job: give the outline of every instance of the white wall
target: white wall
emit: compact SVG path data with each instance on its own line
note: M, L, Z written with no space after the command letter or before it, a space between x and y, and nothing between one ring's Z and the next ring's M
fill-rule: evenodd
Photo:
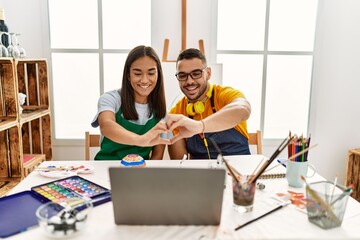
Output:
M42 58L46 57L46 51L44 47L48 40L46 37L46 33L48 32L45 28L47 24L44 26L45 21L47 21L46 17L43 13L45 9L44 8L44 4L45 0L0 0L0 6L4 7L5 13L5 21L8 27L10 32L20 33L19 40L20 45L26 50L27 56L34 58Z
M358 109L360 101L359 91L360 87L360 72L359 68L360 56L360 0L320 0L318 19L318 31L316 35L313 80L311 96L312 100L310 111L309 131L312 135L312 143L319 143L318 147L312 150L309 155L312 163L316 166L318 171L328 179L333 179L338 172L340 181L344 181L348 149L360 147L360 113ZM48 44L46 17L43 13L46 0L0 0L0 5L5 8L7 22L11 31L22 33L20 41L27 51L30 58L44 57L49 58L48 52L42 47ZM180 16L181 0L153 0L152 6L155 11L153 15L153 22L156 27L156 33L152 39L153 46L162 57L163 42L165 38L170 38L170 48L169 59L175 59L181 47L181 36L180 32L181 26ZM187 47L198 47L198 39L203 39L205 44L205 51L209 60L214 58L212 53L215 46L210 40L214 27L214 0L188 0L187 41ZM53 150L54 159L82 159L84 155L82 141L74 141L74 146L60 146L55 142ZM271 141L265 141L264 154L270 156L277 146L279 142Z
M318 26L318 31L316 35L314 65L312 92L311 96L310 129L313 143L319 143L319 146L310 153L311 159L316 166L319 172L328 179L334 179L337 172L342 182L344 179L349 149L360 147L360 79L360 69L359 65L360 61L360 1L356 0L322 0L319 5Z

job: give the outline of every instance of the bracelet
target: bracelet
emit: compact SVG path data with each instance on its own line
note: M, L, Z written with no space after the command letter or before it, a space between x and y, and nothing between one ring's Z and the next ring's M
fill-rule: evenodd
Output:
M205 125L203 121L204 120L200 120L202 124L203 128L202 127L202 132L200 133L204 133L205 129Z

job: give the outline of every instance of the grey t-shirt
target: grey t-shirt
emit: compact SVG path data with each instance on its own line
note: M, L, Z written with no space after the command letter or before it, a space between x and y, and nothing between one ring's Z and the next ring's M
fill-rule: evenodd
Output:
M121 104L121 99L120 95L119 90L113 90L103 94L99 99L98 104L98 111L93 120L91 124L94 128L99 126L98 119L99 114L104 111L111 111L115 113L115 114L119 111ZM135 103L135 107L138 114L139 118L138 120L128 120L131 122L141 125L145 125L148 120L153 118L153 116L149 117L148 118L149 112L148 104L143 104ZM161 134L161 138L169 139L173 137L172 133L170 132L167 134ZM102 135L100 141L102 141L103 137Z
M91 124L93 128L94 127L98 127L99 126L98 119L99 114L104 111L111 111L115 113L115 114L119 111L121 104L121 99L120 95L119 90L113 90L103 94L99 99L98 102L98 111L93 120ZM145 125L147 121L153 117L154 116L148 117L149 113L148 104L143 104L135 103L135 107L138 114L139 118L138 120L129 120L132 122L141 125Z

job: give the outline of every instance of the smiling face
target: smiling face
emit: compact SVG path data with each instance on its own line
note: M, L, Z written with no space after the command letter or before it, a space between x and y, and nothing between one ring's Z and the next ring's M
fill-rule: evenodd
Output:
M208 81L211 75L211 69L204 64L199 58L193 58L191 59L185 59L178 61L177 66L177 73L186 73L188 74L196 70L202 70L202 76L199 78L194 80L189 74L186 81L178 81L182 92L186 95L190 102L194 102L206 98L206 94L208 87Z
M129 77L131 86L134 90L135 102L143 104L147 103L149 94L153 91L156 85L158 77L158 73L156 61L150 57L145 56L136 60L131 64L130 71L130 75Z

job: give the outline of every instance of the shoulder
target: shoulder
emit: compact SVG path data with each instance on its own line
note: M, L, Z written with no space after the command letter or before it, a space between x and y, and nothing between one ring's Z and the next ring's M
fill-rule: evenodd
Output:
M177 101L175 105L171 107L171 110L170 108L169 113L174 114L183 114L185 113L184 110L186 107L187 101L185 96L182 98L178 101Z
M224 99L222 98L233 100L236 98L245 98L245 96L241 91L229 86L225 86L214 84L214 94L218 97L216 98Z
M114 90L106 92L100 96L98 103L99 110L112 110L115 112L117 112L121 104L121 99L120 95L119 90Z
M100 96L99 100L98 101L98 111L95 116L91 124L93 127L97 127L99 126L98 119L99 114L104 111L111 111L115 113L116 113L119 111L121 103L120 96L118 90L114 90L112 91L106 92Z
M119 90L112 90L107 92L106 92L101 95L100 100L108 99L111 100L119 100L121 99Z

